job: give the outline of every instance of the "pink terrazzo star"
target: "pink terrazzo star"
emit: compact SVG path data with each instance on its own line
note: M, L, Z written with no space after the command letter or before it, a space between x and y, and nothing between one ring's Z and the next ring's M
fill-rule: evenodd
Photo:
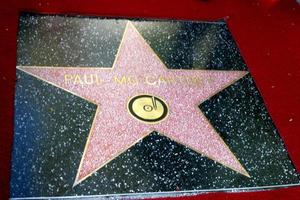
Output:
M149 134L154 131L158 132L229 168L248 177L249 175L219 135L199 109L198 105L244 76L247 72L239 71L195 70L175 70L167 69L162 62L130 22L128 22L114 63L113 68L55 67L18 67L18 69L81 97L98 105L94 119L78 170L74 185L75 186ZM163 99L169 107L168 115L165 119L156 123L148 124L136 119L128 112L127 105L129 99L140 94L149 94ZM197 77L198 82L191 84L192 81L186 81L188 77ZM157 77L163 77L174 81L153 81L160 79ZM94 77L94 81L87 80L86 76ZM120 79L124 76L128 77L127 81Z

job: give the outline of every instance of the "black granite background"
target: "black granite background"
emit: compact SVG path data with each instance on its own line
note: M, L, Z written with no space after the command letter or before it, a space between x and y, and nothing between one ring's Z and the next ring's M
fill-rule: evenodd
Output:
M300 183L300 180L289 158L278 133L265 107L262 99L250 75L245 77L205 102L199 106L227 144L249 173L251 178L243 176L155 132L144 139L78 185L72 188L95 111L96 106L82 99L22 72L18 70L17 75L15 106L15 133L12 163L11 197L24 197L134 193L236 188L270 186ZM20 25L18 49L18 65L59 66L78 66L111 67L127 20L56 16L45 16L25 14L20 17ZM181 68L216 69L225 70L248 70L224 22L203 23L199 22L169 21L144 21L134 20L134 24L145 39L168 67L176 69Z

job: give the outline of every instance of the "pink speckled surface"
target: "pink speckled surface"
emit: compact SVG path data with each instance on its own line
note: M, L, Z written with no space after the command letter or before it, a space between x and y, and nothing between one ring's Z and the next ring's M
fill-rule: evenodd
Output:
M17 67L21 70L34 76L71 92L98 105L93 124L75 181L75 185L79 183L154 130L174 140L219 163L247 176L247 172L203 114L198 107L199 104L242 77L248 72L241 71L192 70L168 70L129 21L126 28L113 68L101 68L35 67ZM162 98L169 106L169 115L162 121L155 124L146 124L132 117L127 110L127 103L130 98L140 94L149 94ZM89 84L69 81L65 82L65 74L70 75L77 75L81 76L93 74L103 81L99 84L95 83ZM122 76L132 77L136 80L134 83L120 84L114 81L116 75L120 80ZM145 82L147 76L151 83L159 77L169 78L175 81L153 85ZM186 81L186 77L198 78L197 85Z

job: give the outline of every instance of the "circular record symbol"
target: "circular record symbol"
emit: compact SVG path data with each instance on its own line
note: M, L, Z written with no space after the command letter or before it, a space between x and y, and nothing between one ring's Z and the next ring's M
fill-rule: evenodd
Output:
M167 116L168 112L168 108L166 103L161 99L155 96L151 95L139 95L130 99L128 103L128 109L131 115L140 120L144 122L153 123L158 122L162 120Z

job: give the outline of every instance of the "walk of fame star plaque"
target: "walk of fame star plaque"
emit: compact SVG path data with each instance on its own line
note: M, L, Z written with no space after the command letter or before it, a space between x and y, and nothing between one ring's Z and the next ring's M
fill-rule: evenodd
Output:
M105 196L126 197L172 196L213 191L234 191L257 190L299 185L300 179L285 149L282 141L265 107L262 99L231 35L225 22L201 22L94 18L24 14L20 18L18 41L17 77L15 103L15 131L11 183L11 199L17 199L80 198L94 199Z

